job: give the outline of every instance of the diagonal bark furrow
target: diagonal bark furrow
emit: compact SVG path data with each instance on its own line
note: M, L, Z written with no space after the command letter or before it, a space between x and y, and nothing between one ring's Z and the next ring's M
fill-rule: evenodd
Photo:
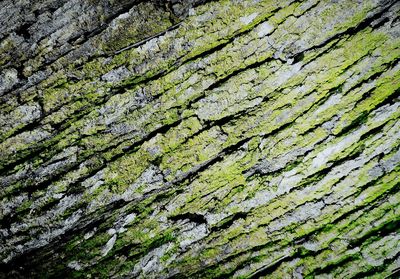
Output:
M256 278L270 274L275 271L278 267L284 263L297 258L300 258L311 255L316 255L321 252L326 251L327 248L324 248L315 252L310 250L305 250L301 246L301 243L305 241L304 238L305 237L315 236L319 231L324 230L325 226L323 226L302 237L302 242L295 241L296 244L300 244L297 248L293 254L284 256L270 264L259 269L249 275L251 277L256 276ZM376 229L361 237L355 239L349 244L348 248L353 249L355 242L358 245L363 243L368 238L374 239L375 235L383 236L391 233L395 229L397 228L395 224L397 224L399 220L394 220L389 222L385 225ZM250 252L258 251L263 249L273 244L270 242L268 242L256 247L253 247L249 250L240 252L243 254ZM322 269L317 269L311 274L320 274L335 267L343 264L343 262L339 262L333 265L329 265ZM221 274L222 278L225 276L231 276L238 270L246 265L251 258L244 262L235 269L229 272L229 274ZM218 264L229 261L234 259L238 256L237 254L229 258L224 259L223 262L219 262ZM378 198L378 199L375 203L379 202L387 198L387 196ZM351 255L343 260L346 262L351 261L352 257ZM391 191L392 193L396 193L398 186L396 189ZM337 220L343 219L341 215ZM213 266L210 266L209 269L212 270ZM363 206L357 209L362 210ZM281 250L285 247L280 247ZM287 243L282 245L288 245ZM217 266L217 263L214 265ZM351 212L354 213L355 211Z
M318 45L309 48L298 54L294 54L293 56L289 57L295 60L293 61L302 61L301 56L303 52L305 52L321 48L329 43L342 38L347 35L351 36L356 34L362 30L368 27L375 21L383 17L386 18L385 13L396 4L396 1L389 0L385 0L379 8L379 10L375 13L366 18L355 26L350 28L331 37L327 39Z
M250 69L251 68L254 66L252 65L250 65ZM41 151L43 151L41 150L39 151L37 152L39 153ZM254 65L255 66L257 67L257 65Z
M37 72L45 71L47 67L52 66L53 63L60 59L66 57L70 53L74 51L85 43L91 38L99 35L117 18L123 14L127 13L134 7L145 1L142 0L136 0L126 3L122 3L117 9L110 14L108 16L99 26L93 28L82 33L79 33L72 37L68 39L67 44L71 45L71 48L58 56L51 59L47 59L33 74ZM89 62L99 57L105 57L108 55L104 54L98 55L95 54L90 56L86 57L87 61L85 62ZM172 10L167 11L165 7L156 1L153 1L155 5L165 10L166 13L172 13ZM166 31L162 32L157 35L151 36L147 39L150 39L156 36L159 36L166 32L171 30L169 27ZM18 85L23 86L29 80L25 78ZM27 57L26 60L19 60L18 62L22 64L32 57ZM21 29L22 29L26 32L29 26L24 25ZM18 90L18 87L14 87L11 91L5 92L5 94L10 93L14 90ZM198 1L197 6L201 4L201 3L206 1ZM17 67L21 71L22 73L22 67ZM181 17L185 17L185 15L181 15ZM141 45L140 41L138 45ZM36 83L31 85L36 85Z
M0 86L1 96L0 189L0 278L303 278L324 277L351 278L396 276L399 262L399 130L399 72L399 3L393 0L369 0L360 2L317 0L275 2L270 0L252 1L199 0L98 2L49 0L38 3L6 2L13 18L2 9L4 37L0 45Z
M396 191L395 190L395 192L396 192Z

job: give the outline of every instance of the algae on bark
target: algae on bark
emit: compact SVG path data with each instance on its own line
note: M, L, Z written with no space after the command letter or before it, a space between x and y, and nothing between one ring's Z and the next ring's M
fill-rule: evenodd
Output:
M138 0L108 1L73 0L19 1L4 0L0 7L0 277L9 278L326 278L396 278L400 269L400 96L400 2L393 0L342 1L313 0L301 1L241 0L142 1Z

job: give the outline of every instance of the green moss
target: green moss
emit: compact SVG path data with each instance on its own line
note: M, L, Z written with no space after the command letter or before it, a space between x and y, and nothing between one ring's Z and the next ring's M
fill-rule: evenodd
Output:
M25 200L16 210L17 213L25 212L24 211L29 209L32 205L33 201L29 199L27 200Z
M146 243L144 243L148 250L151 250L155 248L159 247L164 244L169 242L173 242L176 239L172 232L167 232L163 234L158 236L155 238L150 240Z
M337 126L334 131L335 134L341 133L352 128L356 124L364 122L367 114L374 109L380 104L385 101L393 98L397 95L400 84L400 75L399 71L390 71L381 79L380 79L376 89L372 92L370 96L359 102L355 108L350 112L341 118L340 122Z

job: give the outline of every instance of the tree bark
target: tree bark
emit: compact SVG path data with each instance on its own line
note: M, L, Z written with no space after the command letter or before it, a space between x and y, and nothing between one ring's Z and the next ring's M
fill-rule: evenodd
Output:
M253 0L176 1L48 0L40 1L4 0L0 7L0 278L365 278L395 278L400 276L400 107L400 2L394 0L336 1L320 0L292 1Z

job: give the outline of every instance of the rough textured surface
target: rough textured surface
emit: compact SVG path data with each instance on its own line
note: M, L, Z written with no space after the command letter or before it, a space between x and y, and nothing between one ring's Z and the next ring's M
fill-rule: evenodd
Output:
M400 2L393 0L320 0L297 1L248 0L180 1L46 0L40 1L4 0L0 5L0 278L260 278L397 278L400 270L400 89Z

